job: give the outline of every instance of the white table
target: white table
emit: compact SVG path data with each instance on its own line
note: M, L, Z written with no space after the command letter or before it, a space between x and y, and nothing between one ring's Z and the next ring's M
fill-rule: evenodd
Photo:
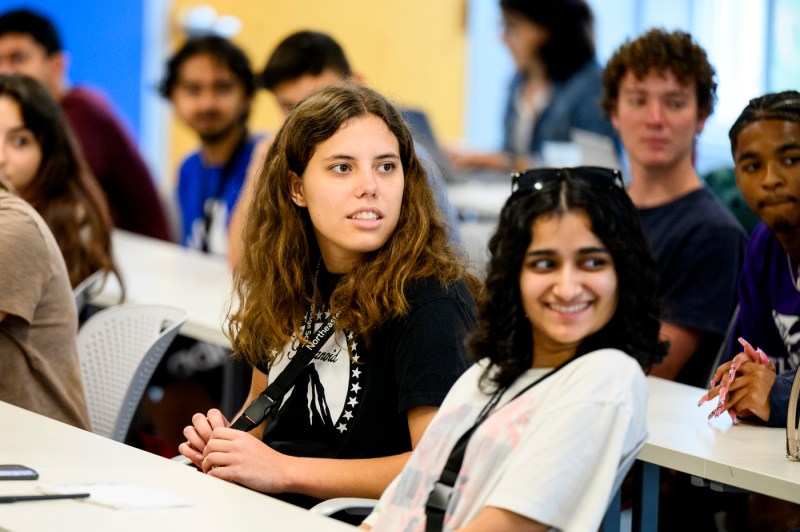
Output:
M744 422L734 426L727 414L709 421L706 416L716 407L716 400L698 407L697 402L706 390L648 376L649 391L648 414L648 439L638 457L640 497L634 504L633 530L653 530L658 520L659 468L666 467L707 480L717 489L732 486L800 504L800 463L788 461L785 457L785 429L771 428Z
M159 509L119 510L75 500L56 500L0 504L0 528L16 532L55 530L64 531L133 531L152 530L231 531L265 529L279 531L337 531L354 530L350 526L285 503L234 484L210 477L191 468L7 404L0 401L0 424L3 436L0 440L0 463L19 463L36 469L41 477L36 481L0 481L0 495L36 494L37 484L122 483L152 488L190 500L193 506Z
M231 344L223 332L227 305L231 292L231 270L223 257L209 255L174 244L115 229L112 236L114 256L126 286L126 302L169 305L182 308L188 312L188 319L181 329L181 334L199 340L227 347ZM101 306L107 306L119 302L120 286L114 281L110 281L92 302Z
M733 425L727 413L708 422L707 416L716 406L716 400L697 408L697 402L705 390L649 376L650 397L648 411L649 438L638 458L645 462L677 470L709 480L800 504L800 462L791 462L785 458L785 429L765 427L757 424L741 423Z

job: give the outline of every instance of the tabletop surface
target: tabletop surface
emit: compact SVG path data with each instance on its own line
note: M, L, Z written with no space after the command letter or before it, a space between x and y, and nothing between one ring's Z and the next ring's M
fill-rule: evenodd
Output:
M114 256L124 281L126 290L126 302L169 305L181 308L188 312L188 319L181 329L181 334L196 339L228 347L231 343L222 331L228 303L231 293L231 271L224 257L205 254L174 244L115 229L112 236ZM120 289L115 280L109 280L99 295L92 300L103 307L119 302Z
M203 531L254 530L262 527L277 531L341 531L354 529L349 526L228 482L205 475L192 468L44 417L0 401L0 423L4 427L0 445L0 464L22 464L37 470L40 476L36 481L0 481L0 495L37 494L36 485L45 484L121 483L155 489L189 500L192 506L160 509L120 510L76 500L35 501L0 504L0 530L19 532L46 530L73 531L182 530Z
M786 460L786 429L765 427L759 424L744 422L734 425L726 413L710 421L706 418L716 405L716 400L698 407L697 402L706 390L648 376L650 394L648 406L648 440L639 456L640 460L675 469L713 481L746 489L800 504L800 463Z

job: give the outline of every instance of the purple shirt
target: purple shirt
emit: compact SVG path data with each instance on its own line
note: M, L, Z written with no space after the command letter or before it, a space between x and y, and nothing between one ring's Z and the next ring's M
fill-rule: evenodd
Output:
M797 277L797 265L789 261L787 254L775 235L761 222L755 229L748 242L739 285L739 313L732 334L728 359L743 351L736 338L743 337L755 347L760 347L775 362L778 374L786 370L796 368L800 359L800 292L794 284L793 276Z

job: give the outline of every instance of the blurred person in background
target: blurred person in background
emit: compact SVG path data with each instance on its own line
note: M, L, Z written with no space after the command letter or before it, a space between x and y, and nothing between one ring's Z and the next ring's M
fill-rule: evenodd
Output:
M129 134L114 114L110 105L100 94L86 87L69 87L66 82L67 54L63 49L61 40L53 23L44 16L26 9L19 9L0 14L0 73L22 73L41 81L60 104L69 124L77 139L90 168L105 194L114 224L118 228L165 240L171 240L167 222L161 201L149 171Z
M172 102L176 113L198 136L201 143L200 149L187 157L180 166L177 187L177 199L182 221L181 241L184 245L207 252L223 254L227 252L228 222L238 200L253 151L261 137L249 135L247 122L255 89L254 77L247 57L243 51L229 40L218 36L202 36L189 39L168 61L166 73L160 87L161 94Z
M502 151L491 153L451 153L451 162L459 169L519 170L533 166L541 157L544 143L548 141L569 142L571 130L579 129L616 139L616 135L601 106L602 87L601 80L602 69L595 57L593 14L585 0L555 0L541 1L519 0L500 0L503 22L502 39L514 60L516 72L509 86L504 120Z
M74 287L99 269L120 277L113 260L111 246L111 221L105 199L100 188L88 168L58 104L42 84L30 77L16 74L0 74L0 170L0 174L15 191L38 211L54 235L66 263L70 283Z

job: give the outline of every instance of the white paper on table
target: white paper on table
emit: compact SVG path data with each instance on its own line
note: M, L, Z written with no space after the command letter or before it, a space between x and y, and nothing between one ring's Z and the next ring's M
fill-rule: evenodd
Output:
M167 492L148 487L126 484L76 484L54 485L44 484L37 486L39 490L46 494L90 493L90 498L80 500L118 509L146 509L193 506L191 501Z

